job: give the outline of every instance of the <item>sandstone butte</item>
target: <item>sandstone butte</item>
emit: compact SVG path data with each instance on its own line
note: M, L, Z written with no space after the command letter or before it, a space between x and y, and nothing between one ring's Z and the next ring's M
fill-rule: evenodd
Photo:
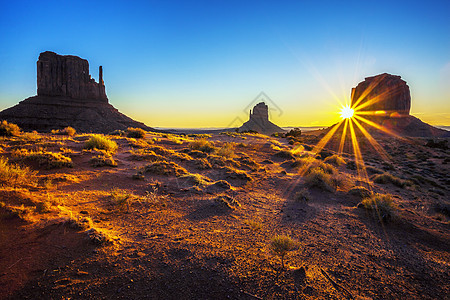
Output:
M108 101L103 80L103 67L99 66L99 83L94 80L89 73L89 65L88 61L79 57L70 55L59 55L53 52L47 51L40 54L37 63L37 95L26 99L11 107L0 112L0 119L19 125L23 129L29 131L34 130L45 132L70 126L74 128L79 132L91 132L106 133L116 130L122 130L132 126L148 130L153 130L143 123L136 121L121 113L113 106Z
M238 130L239 132L252 131L256 131L256 132L268 135L272 134L276 132L285 132L282 128L269 121L268 110L268 106L264 102L260 102L253 107L253 111L250 109L249 120L242 125Z
M384 73L379 75L368 77L351 90L351 107L356 108L356 111L362 113L361 116L399 135L413 137L446 137L450 136L450 132L432 126L423 122L410 114L411 100L410 89L406 82L399 76ZM364 122L360 122L367 130L381 134L382 132L367 125Z

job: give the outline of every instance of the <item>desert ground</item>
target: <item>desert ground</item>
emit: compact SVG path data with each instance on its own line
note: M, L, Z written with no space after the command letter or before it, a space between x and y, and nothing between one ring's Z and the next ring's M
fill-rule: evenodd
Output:
M360 176L349 144L339 156L333 149L314 150L324 133L272 137L253 133L195 134L167 134L129 129L108 135L80 134L62 131L51 134L21 133L0 137L0 298L7 299L450 299L450 251L449 152L446 140L406 139L385 136L377 139L389 158L384 160L361 136L361 149L369 182Z

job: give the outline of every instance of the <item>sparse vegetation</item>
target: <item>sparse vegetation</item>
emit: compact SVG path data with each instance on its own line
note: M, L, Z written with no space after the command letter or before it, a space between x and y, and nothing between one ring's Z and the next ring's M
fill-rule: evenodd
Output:
M270 249L274 255L279 256L281 259L281 268L284 269L284 261L285 257L288 253L289 252L295 250L297 247L297 243L288 236L284 235L277 235L271 239L270 245Z
M127 129L127 137L132 138L144 138L146 134L146 131L140 128L134 128L130 127L128 128Z
M231 143L224 143L221 147L217 148L215 152L216 155L228 158L232 158L236 155L234 154L235 144Z
M14 157L26 160L30 160L37 161L40 166L44 166L48 169L57 168L69 167L73 167L73 163L70 157L65 156L61 153L49 152L43 149L35 151L24 149L18 149L11 152Z
M261 222L254 220L246 220L245 222L252 230L257 231L255 230L260 230L263 226Z
M101 155L93 156L90 160L90 162L92 166L97 167L101 167L105 166L116 167L117 165L117 163L111 155L107 154L99 154Z
M3 186L13 186L30 185L34 185L36 181L35 180L36 171L32 171L27 167L21 167L15 164L9 163L7 158L0 157L0 184Z
M381 221L385 221L391 218L397 209L397 207L393 201L391 195L387 194L373 194L372 196L367 198L363 199L361 203L365 209L373 212L375 217L377 217Z
M411 181L401 179L389 173L385 172L386 173L374 175L372 178L373 182L383 184L391 183L399 187L404 188L407 186L413 185Z
M324 160L325 163L328 163L333 165L337 167L340 167L341 165L345 165L346 163L344 159L338 155L334 154L334 155L326 157Z
M230 209L234 209L241 206L241 204L233 198L229 196L225 195L220 195L214 199L215 202L220 205L226 208Z
M198 150L206 153L210 153L214 151L215 149L214 143L207 140L208 139L202 138L194 141L189 144L189 147L194 150Z
M5 120L3 120L0 124L0 136L19 136L21 133L21 129L16 124L10 123L9 123Z
M306 184L310 187L315 187L326 190L331 192L335 191L336 185L336 184L332 179L332 175L328 173L324 172L324 170L320 168L313 168L305 178L305 180Z
M185 180L191 184L198 186L206 186L210 181L210 179L202 175L198 174L194 174L190 173L191 174L188 174L180 176L180 179L184 179Z
M74 136L76 134L76 130L73 128L69 126L61 130L52 130L51 133L55 135L63 135Z
M311 198L311 197L310 193L308 189L304 188L295 194L294 199L299 202L306 202L310 200Z
M148 165L144 167L144 172L147 172L160 175L171 176L175 176L179 177L180 176L189 174L186 169L173 162L162 161L158 161Z
M113 189L110 193L110 197L111 197L113 203L118 206L120 210L125 210L126 208L126 212L129 212L130 205L131 199L133 195L125 191L117 189Z
M104 136L96 134L95 134L90 137L90 138L85 144L85 148L88 149L95 149L104 150L110 152L115 152L118 148L118 147L117 143Z
M372 192L366 188L362 186L358 186L351 188L348 192L349 196L350 195L356 196L362 199L370 197L372 194Z

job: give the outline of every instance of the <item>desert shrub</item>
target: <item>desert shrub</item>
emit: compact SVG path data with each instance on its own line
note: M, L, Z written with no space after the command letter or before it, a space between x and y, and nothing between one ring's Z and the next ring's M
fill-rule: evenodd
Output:
M133 151L131 152L131 156L129 157L133 160L137 160L139 161L143 160L152 161L165 160L165 158L161 155L155 153L154 151L146 149L138 149L140 150Z
M270 249L274 255L279 256L281 259L281 268L284 269L284 259L288 252L295 250L297 247L297 243L288 236L284 235L277 235L271 239L270 245Z
M336 155L329 156L325 158L324 162L327 163L331 164L338 167L342 165L346 164L345 160L341 157L335 154Z
M21 132L20 128L16 124L10 123L9 123L5 120L3 120L0 124L0 136L17 136L21 134Z
M104 150L110 152L115 152L118 148L118 147L117 143L104 136L96 134L95 134L90 137L88 141L86 141L85 146L86 149L95 149Z
M245 222L251 229L257 231L255 230L259 230L263 227L262 223L255 220L246 220Z
M374 175L372 178L373 182L383 184L391 183L399 187L404 188L407 186L413 185L411 181L403 180L391 174L386 172L386 173Z
M308 201L312 198L311 197L310 193L308 189L305 188L296 193L294 197L295 201L302 202Z
M131 199L133 195L125 191L116 189L114 189L110 192L110 196L111 198L113 203L118 206L121 211L126 209L127 213L129 210Z
M67 217L64 223L64 225L72 229L79 230L85 230L91 228L93 225L92 219L88 217L84 217L80 216L76 218L72 216L71 217Z
M256 161L249 157L246 157L239 159L239 161L242 165L246 166L252 170L253 171L257 171L260 167L260 166Z
M379 218L381 221L385 221L392 217L392 216L397 209L397 207L393 201L391 195L387 194L374 194L367 198L363 199L361 203L365 209L373 212L375 217Z
M100 246L104 244L108 243L112 241L111 237L106 233L104 231L94 228L92 228L86 231L87 236L91 243L95 245Z
M76 130L73 128L69 126L61 130L52 130L51 133L55 135L63 135L74 136L76 134Z
M180 176L180 179L184 179L185 180L191 184L198 186L206 186L210 181L210 179L200 174L195 174L189 173L191 174L188 174Z
M173 175L178 177L184 175L189 174L186 169L173 162L162 161L158 161L144 167L144 172L147 172L155 174L169 176L173 176Z
M31 170L27 167L21 167L15 164L10 164L7 158L0 157L0 184L6 186L15 186L31 184L32 186L36 181L36 172Z
M134 128L130 127L128 128L127 129L127 137L132 138L144 138L146 134L146 131L140 128Z
M285 159L290 159L294 160L296 158L294 154L290 150L280 149L282 150L278 150L274 155L276 157L282 158Z
M127 135L127 132L123 130L115 130L109 133L108 134L108 135L123 136Z
M372 192L366 188L362 186L355 186L348 191L348 194L351 195L356 196L362 199L370 197L372 194Z
M100 155L92 157L90 160L91 165L95 167L99 167L108 166L115 167L117 166L117 162L115 161L111 155L105 154L104 155Z
M334 191L336 186L332 179L332 175L328 173L324 172L324 170L320 168L313 168L305 178L305 181L307 185L311 187L315 187L326 190L332 192Z
M232 158L235 156L234 151L235 145L232 143L224 143L220 148L216 149L215 153L216 155L228 158Z
M35 151L24 149L17 149L12 151L12 155L15 157L18 157L22 159L29 160L37 161L40 166L44 166L48 169L56 168L69 167L73 167L73 163L70 157L65 156L61 153L49 152L42 149Z
M209 141L204 138L201 138L194 141L189 144L189 147L194 150L198 150L206 153L210 153L214 151L215 150L214 143Z
M291 129L288 133L285 134L286 138L288 136L296 137L300 137L301 135L301 130L298 128L293 128L295 129Z

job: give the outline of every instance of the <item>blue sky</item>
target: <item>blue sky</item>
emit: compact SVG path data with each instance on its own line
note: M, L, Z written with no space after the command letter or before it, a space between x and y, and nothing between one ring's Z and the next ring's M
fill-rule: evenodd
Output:
M450 125L450 1L375 1L298 1L270 2L209 1L192 3L172 1L1 1L0 18L0 109L4 109L36 93L36 62L40 52L49 50L62 54L76 55L89 60L92 77L98 79L98 65L104 67L104 78L110 103L126 114L151 126L160 127L219 127L238 124L229 124L235 120L246 119L245 109L262 90L275 102L282 112L272 110L271 119L280 126L326 126L338 121L338 98L343 103L350 95L350 90L366 77L385 72L402 76L410 86L412 97L412 114L434 125Z

